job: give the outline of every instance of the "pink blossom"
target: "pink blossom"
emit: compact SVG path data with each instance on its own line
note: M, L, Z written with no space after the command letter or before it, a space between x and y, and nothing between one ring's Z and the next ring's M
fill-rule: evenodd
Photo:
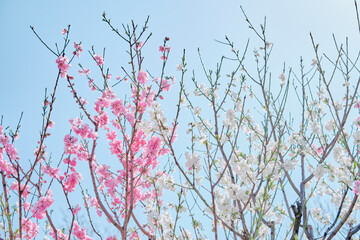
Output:
M95 61L96 61L98 66L102 65L104 62L103 57L96 54L94 56Z
M168 59L168 57L164 55L163 55L159 58L163 61L164 61Z
M98 136L97 135L90 127L87 123L83 124L82 125L82 120L79 118L75 118L77 119L70 119L69 122L71 123L72 127L71 127L74 132L76 135L80 135L83 139L90 138L90 139L94 139Z
M358 116L354 121L354 125L358 128L360 128L360 116Z
M120 157L124 154L123 145L122 147L123 143L121 140L115 139L109 143L110 147L111 154L116 155L120 158L122 158Z
M28 202L24 202L23 205L24 208L27 212L30 208L30 203Z
M111 131L106 134L107 138L107 140L113 141L117 136L116 133L116 131L112 130L114 131Z
M360 108L360 101L359 99L358 104L357 102L354 106L354 108Z
M134 139L134 141L132 145L131 146L132 151L135 152L139 151L140 147L143 147L146 143L145 139L146 137L144 133L140 128L135 134Z
M5 160L0 160L0 170L6 173L6 174L9 178L11 175L17 176L17 173L14 167L9 163Z
M67 235L60 230L58 229L56 230L57 234L58 240L68 240L68 235ZM52 228L51 229L49 235L53 237L55 240L56 238L55 234Z
M54 126L54 122L50 120L48 123L48 128L53 128Z
M74 232L73 232L75 237L81 240L91 240L91 238L90 237L86 235L86 230L85 228L81 229L77 222L74 222Z
M145 70L141 70L138 74L137 79L139 82L139 83L144 84L148 81L148 74Z
M50 189L49 191L48 189L47 196L42 196L34 205L31 210L31 211L34 215L36 219L42 219L45 217L45 213L48 207L50 207L53 203L54 201L52 197Z
M78 45L75 41L74 44L75 51L72 53L78 57L80 57L81 53L83 50L81 44L80 46L80 42Z
M46 174L47 174L53 178L57 178L59 176L60 172L59 168L54 168L50 166L42 166L42 171Z
M61 32L63 35L67 33L67 29L62 29Z
M112 113L116 116L119 117L120 115L125 113L126 112L125 109L125 105L124 107L123 102L121 99L118 99L114 100L111 104Z
M148 142L145 147L145 156L147 160L146 164L148 165L153 164L153 160L154 160L158 157L160 149L161 149L162 142L160 138L156 136L152 136L150 140Z
M159 50L160 52L164 52L165 51L165 47L163 46L159 46Z
M87 161L89 158L89 154L82 146L80 150L79 148L79 151L76 155L80 161L81 160Z
M322 155L324 150L323 147L316 147L315 143L314 145L313 143L312 147L315 151L317 154L318 155Z
M135 239L139 239L139 237L137 233L138 232L133 232L131 236L130 235L130 240Z
M111 236L107 238L105 239L107 240L117 240L119 239L115 236Z
M95 107L96 108L94 108L96 112L100 113L104 108L108 108L110 105L111 101L107 98L98 98L96 102L94 103Z
M30 193L30 186L28 185L27 184L24 190L24 186L26 185L22 184L19 186L21 186L21 190L23 190L22 196L26 199L26 197L27 199ZM19 190L18 186L18 182L13 182L11 185L11 189L17 192L20 192L17 190Z
M94 80L92 79L90 79L88 83L90 85L88 85L91 90L91 91L95 91L96 89L96 85L95 87Z
M145 42L137 42L134 48L136 50L140 50L142 47L144 43Z
M169 91L171 87L171 85L167 79L162 79L161 82L161 87L163 91Z
M58 68L60 71L62 79L63 77L64 79L67 75L68 70L71 66L72 65L68 64L69 60L66 56L59 56L56 61L57 65L58 63Z
M72 136L69 134L67 134L64 138L64 149L66 154L76 154L78 152L78 148L79 148L77 144L76 144L78 139L76 137Z
M85 75L89 75L90 73L90 69L88 69L84 68L83 71L83 72Z
M354 194L359 195L360 185L360 180L356 180L355 179L354 184L355 185L353 189Z
M107 88L103 91L102 98L109 100L115 99L116 95L115 94L111 89L112 88ZM109 75L111 75L110 73ZM108 105L107 107L109 107Z
M88 199L86 200L90 200L90 206L95 207L97 214L97 215L101 217L102 215L102 211L101 213L100 207L96 198L90 198L92 199Z
M22 219L23 239L32 239L36 237L39 232L38 233L39 226L35 223L31 222L29 219L25 218Z
M107 112L103 112L99 115L94 117L95 121L97 121L98 122L100 127L102 127L108 124L108 120L109 118Z
M12 144L9 143L5 145L5 150L7 154L10 158L12 160L19 160L19 159L18 155L17 150Z
M64 185L65 190L67 190L69 192L73 192L75 189L76 185L78 185L80 179L82 179L82 178L81 174L76 172L72 172L66 179Z
M81 209L81 208L78 203L75 208L72 210L73 214L77 214Z

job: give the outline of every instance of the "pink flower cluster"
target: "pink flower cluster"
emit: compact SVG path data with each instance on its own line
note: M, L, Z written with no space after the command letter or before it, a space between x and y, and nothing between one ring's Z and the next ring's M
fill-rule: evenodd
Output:
M83 68L85 69L81 70L78 71L80 76L82 76L82 74L85 74L87 77L90 73L90 69Z
M102 65L104 62L103 57L96 54L94 56L94 60L96 61L98 66Z
M32 239L36 237L39 232L38 230L39 228L38 224L36 223L31 222L29 219L25 218L23 218L22 221L23 237L25 239Z
M67 74L68 70L71 66L72 65L68 64L69 60L66 56L59 56L56 61L57 65L58 63L58 68L60 71L62 79L63 78L67 77Z
M134 86L132 90L132 96L130 96L134 99L134 103L135 102L139 112L142 113L144 113L147 107L151 106L154 100L155 92L156 91L150 91L147 89L142 90L139 95L138 97L138 90L136 86Z
M31 211L36 219L42 219L45 217L45 213L48 207L50 207L53 203L54 201L52 197L51 190L48 190L47 195L39 198L39 199L33 206L31 210Z
M42 166L42 169L43 173L47 174L51 177L53 178L57 178L58 177L60 172L59 168L54 168L50 166Z
M81 240L93 240L88 236L86 234L86 230L85 228L81 229L77 222L74 222L74 232L73 232L75 237Z
M168 59L167 55L168 55L171 49L170 47L166 46L159 46L159 51L163 53L163 55L159 58L163 61L164 61Z
M82 179L82 175L79 173L74 171L70 175L69 174L65 180L64 185L64 190L68 192L73 192L81 179Z
M69 239L68 235L64 233L59 229L56 230L57 235L57 239L60 240L67 240ZM55 240L56 238L56 236L53 230L54 229L51 229L49 235L53 237Z
M80 135L83 139L95 139L97 138L97 134L93 131L87 123L83 124L81 119L79 118L75 118L77 119L70 119L69 121L71 125L71 129L73 130L76 135Z
M87 202L90 202L90 206L93 207L95 207L97 215L101 217L102 215L102 211L101 213L100 207L96 198L93 198L87 197L85 198Z
M133 126L135 122L135 117L132 109L133 109L132 105L129 103L126 107L123 103L123 100L119 99L115 99L111 104L112 113L119 118L123 115L124 115L128 122ZM117 129L121 128L115 123L117 122L113 122L114 127L119 128Z
M4 154L6 153L10 159L8 160L19 160L18 154L16 148L10 142L9 137L3 134L3 128L4 127L0 126L0 144L4 147L0 147L0 170L4 172L9 179L12 175L16 176L17 174L16 170L15 169L11 163L4 159Z
M27 199L30 193L30 186L28 185L26 185L25 189L24 187L25 185L24 184L20 184L21 189L23 189L22 196L23 197L26 199ZM18 183L19 182L14 182L12 183L10 188L15 191L18 191L19 188L17 187L19 186Z
M137 80L140 82L138 83L145 84L148 80L148 73L144 70L140 70L142 71L139 71L137 78Z
M81 45L76 43L75 41L74 44L75 51L72 53L78 57L80 57L81 53L83 50Z

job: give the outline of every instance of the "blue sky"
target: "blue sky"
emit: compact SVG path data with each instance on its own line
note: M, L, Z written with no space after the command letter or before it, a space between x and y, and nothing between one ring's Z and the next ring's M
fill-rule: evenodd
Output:
M200 63L197 53L199 47L207 65L214 68L222 55L230 51L226 48L213 40L223 40L226 34L241 49L249 37L252 44L250 50L261 45L247 26L240 8L241 5L254 25L259 26L267 17L267 39L274 44L271 66L276 75L282 71L283 63L296 69L299 63L299 57L303 56L305 64L309 65L314 55L309 34L312 32L316 42L320 43L320 51L335 55L332 32L341 43L348 35L350 44L356 49L360 39L357 27L354 2L349 0L338 1L334 0L301 0L287 1L283 0L235 1L226 0L172 1L44 1L10 1L0 0L0 51L3 56L0 60L0 116L4 115L4 126L15 127L21 112L24 111L21 133L17 146L22 158L31 159L41 125L41 107L45 87L51 89L57 73L54 56L42 45L29 28L31 24L48 44L53 47L55 42L61 43L63 37L59 31L71 23L71 41L82 41L84 50L89 50L92 45L99 53L104 47L108 50L106 62L114 75L121 75L120 66L127 63L123 44L102 20L101 14L105 11L113 24L121 28L122 23L128 24L132 18L140 26L149 14L149 31L154 33L148 45L146 55L149 60L145 61L149 69L154 69L155 75L160 71L161 62L152 61L160 56L157 49L165 36L171 37L169 44L172 48L167 70L169 75L176 74L175 67L180 61L183 49L186 49L188 68L200 72ZM49 151L58 148L62 149L62 139L69 129L68 119L77 116L77 108L63 81L60 86L55 106L54 119L57 130L49 144ZM84 62L90 64L88 54L84 51L83 56ZM190 85L190 75L188 81Z
M1 103L0 114L5 116L5 121L13 122L20 112L29 109L40 112L38 105L43 95L43 88L51 86L51 78L56 70L53 57L48 50L43 47L30 30L29 25L33 26L48 44L54 46L54 42L60 42L62 37L59 31L71 23L71 41L83 41L84 50L94 45L97 50L107 47L109 57L122 53L118 47L121 43L101 19L101 14L105 11L115 24L120 27L122 23L129 23L131 18L140 24L150 15L150 31L154 33L147 49L155 48L160 45L164 36L172 38L169 44L172 48L169 65L179 62L183 49L186 49L190 70L200 67L196 49L199 47L209 67L213 67L218 60L227 50L213 40L223 40L226 34L241 48L248 38L255 39L254 34L248 29L240 9L241 4L255 26L260 25L267 16L267 24L268 40L274 44L272 65L280 72L285 61L288 66L297 66L300 55L309 63L314 56L308 32L312 31L316 41L320 43L320 51L331 52L335 55L331 34L335 33L339 40L344 40L345 36L349 36L351 45L359 41L353 1L318 0L292 1L203 1L63 1L54 3L50 1L0 1L0 29L1 33L0 50L3 55L0 66L1 78L1 90L0 99ZM39 116L34 113L25 113L24 122L31 122L30 115Z

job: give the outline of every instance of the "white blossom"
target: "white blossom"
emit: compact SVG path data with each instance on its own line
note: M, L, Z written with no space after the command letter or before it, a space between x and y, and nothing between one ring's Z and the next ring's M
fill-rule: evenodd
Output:
M187 152L186 151L185 155L187 162L186 160L185 166L190 170L194 169L198 175L199 171L200 172L202 165L201 159L199 155L196 153L195 153L192 155L191 155Z
M281 73L279 76L280 82L280 86L283 87L286 83L286 77L284 73Z
M184 65L181 63L180 63L176 65L176 70L178 71L182 71L184 69Z

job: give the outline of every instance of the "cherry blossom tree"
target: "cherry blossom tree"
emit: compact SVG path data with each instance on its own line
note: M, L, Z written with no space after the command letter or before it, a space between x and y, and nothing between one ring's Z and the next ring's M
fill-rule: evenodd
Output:
M171 51L169 38L165 37L154 58L163 63L157 75L145 66L143 52L152 34L147 34L148 18L142 28L132 22L119 31L103 13L103 20L118 37L127 44L126 55L130 64L121 68L124 76L113 77L113 71L107 67L105 51L96 51L94 46L87 54L93 61L92 69L80 63L78 69L72 65L84 57L82 43L70 41L70 26L60 31L64 40L61 48L52 49L32 26L35 35L54 57L57 68L52 92L44 97L42 126L34 155L28 163L19 157L15 142L19 135L21 118L15 130L0 124L0 170L2 185L0 196L1 209L0 220L2 232L0 237L7 239L34 239L38 237L60 239L228 239L353 239L360 231L358 194L360 190L359 167L360 137L360 103L358 91L360 83L358 62L360 51L353 59L348 40L343 45L334 37L336 57L332 58L320 52L315 38L310 35L315 57L310 61L301 59L299 71L285 66L274 75L270 57L273 47L266 34L266 21L259 27L254 26L243 11L255 40L239 48L227 37L218 43L228 47L229 51L222 57L214 70L209 71L199 49L199 57L203 71L202 75L188 75L185 50L180 63L176 66L179 90L175 95L174 113L166 113L162 106L176 80L165 71ZM66 85L79 109L79 116L69 120L69 133L64 134L62 155L50 158L46 143L56 125L53 120L54 105L58 88ZM61 226L55 203L66 205L66 227ZM100 230L95 222L99 220L116 234ZM88 81L88 92L77 88L77 82ZM186 149L179 147L179 141L189 142ZM106 148L109 156L103 155L99 148ZM62 193L64 202L53 196ZM185 84L185 79L192 79L192 84ZM253 55L248 53L254 44ZM101 77L93 77L96 70Z

